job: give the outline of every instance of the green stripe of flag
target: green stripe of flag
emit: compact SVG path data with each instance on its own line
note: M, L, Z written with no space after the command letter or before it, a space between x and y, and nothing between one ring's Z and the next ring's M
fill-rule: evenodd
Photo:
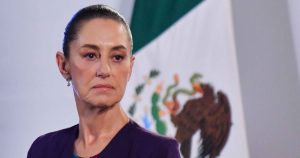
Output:
M133 47L133 53L135 53L144 46L146 45L158 36L190 10L198 4L204 0L136 0L134 6L133 14L131 20L131 25L130 25L132 32L134 44Z

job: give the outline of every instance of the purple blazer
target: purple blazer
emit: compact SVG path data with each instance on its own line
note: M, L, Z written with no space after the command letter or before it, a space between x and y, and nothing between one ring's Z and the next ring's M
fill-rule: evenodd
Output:
M178 147L178 143L174 139L161 136L157 135L146 130L139 126L138 124L131 120L121 129L111 141L103 150L98 157L101 158L180 158ZM33 143L31 147L28 152L27 158L72 158L74 150L74 142L78 135L79 128L78 124L69 128L54 132L46 134L37 138Z

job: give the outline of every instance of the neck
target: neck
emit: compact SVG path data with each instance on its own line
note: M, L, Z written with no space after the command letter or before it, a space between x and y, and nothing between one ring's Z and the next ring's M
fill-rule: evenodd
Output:
M112 138L129 120L128 116L125 113L122 109L119 103L108 108L99 107L84 105L80 104L82 105L77 104L77 108L79 116L79 134L77 139L81 141L86 147L103 138Z

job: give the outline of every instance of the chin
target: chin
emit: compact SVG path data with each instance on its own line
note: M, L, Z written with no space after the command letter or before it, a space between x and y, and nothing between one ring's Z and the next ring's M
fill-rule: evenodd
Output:
M95 107L112 107L118 104L119 102L119 100L106 99L102 99L100 100L96 100L91 102L91 105Z
M85 102L89 104L89 106L96 108L98 107L99 108L103 107L104 108L114 107L114 106L119 104L121 100L122 97L118 94L112 95L114 94L100 94L102 95L96 94L91 94L85 97L84 98Z

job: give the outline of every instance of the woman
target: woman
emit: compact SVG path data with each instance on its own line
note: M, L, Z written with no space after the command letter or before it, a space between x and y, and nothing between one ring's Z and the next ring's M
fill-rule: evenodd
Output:
M56 59L60 72L67 81L69 87L72 83L79 119L79 124L69 128L54 132L41 136L34 141L28 153L28 158L57 158L61 157L65 158L80 157L127 158L145 158L149 157L158 158L175 158L179 157L178 147L177 142L173 139L156 135L145 130L129 119L121 107L120 102L123 96L126 86L131 74L134 61L134 58L131 53L132 47L132 38L130 30L127 24L122 16L114 10L107 6L99 5L95 5L84 8L75 14L67 26L65 30L63 45L63 52L57 52Z

